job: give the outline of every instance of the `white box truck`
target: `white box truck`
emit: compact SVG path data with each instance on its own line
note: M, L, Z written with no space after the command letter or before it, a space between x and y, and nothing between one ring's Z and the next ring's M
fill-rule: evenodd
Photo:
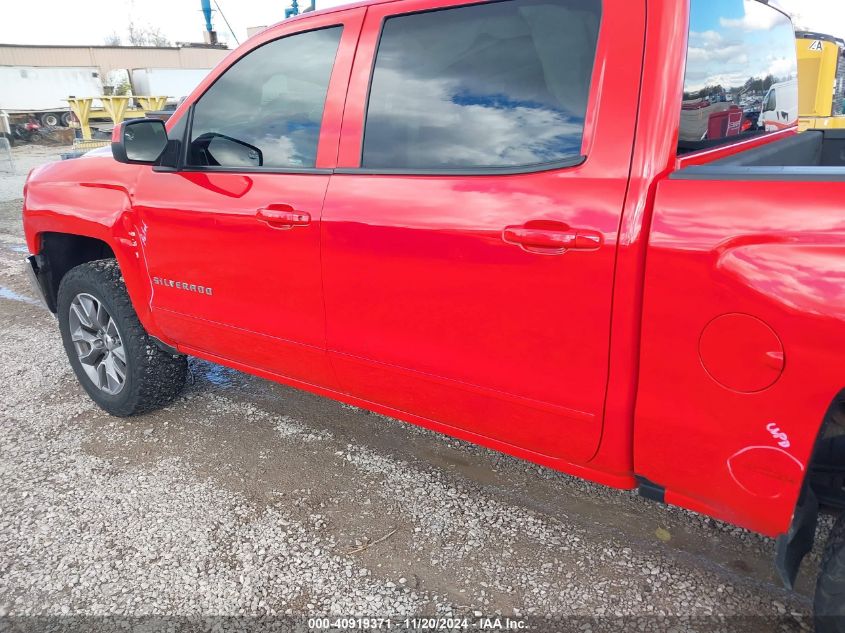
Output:
M211 69L179 68L139 68L130 70L131 83L134 95L165 96L175 102L188 95L205 77Z
M0 111L7 112L13 122L35 118L44 126L68 125L71 115L66 99L71 96L82 97L94 97L102 95L103 91L98 69L94 67L42 67L20 66L0 66Z

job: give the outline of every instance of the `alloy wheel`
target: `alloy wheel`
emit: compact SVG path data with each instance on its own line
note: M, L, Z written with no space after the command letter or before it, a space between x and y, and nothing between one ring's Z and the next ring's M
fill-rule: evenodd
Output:
M78 293L70 304L69 327L72 341L80 362L87 376L96 387L107 394L116 395L123 389L126 381L126 353L121 336L115 321L109 313L102 301L87 293Z

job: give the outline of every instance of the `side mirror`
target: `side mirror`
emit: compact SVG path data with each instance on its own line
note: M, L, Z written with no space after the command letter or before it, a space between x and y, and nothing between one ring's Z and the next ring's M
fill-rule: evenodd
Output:
M166 148L168 144L167 134L164 122L158 119L145 119L130 119L115 127L112 134L112 153L115 160L122 163L151 165L155 164Z

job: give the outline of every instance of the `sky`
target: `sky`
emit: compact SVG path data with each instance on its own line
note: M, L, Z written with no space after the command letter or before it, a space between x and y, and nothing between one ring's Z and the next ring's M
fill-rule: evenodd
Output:
M171 41L202 41L204 26L199 0L110 0L106 3L87 0L76 0L69 5L67 0L39 0L35 12L31 3L20 0L3 0L0 12L0 43L27 44L60 44L101 45L111 33L124 34L130 21L139 26L157 27ZM234 46L236 38L242 42L246 39L246 27L270 25L281 20L291 0L216 0L235 33L233 38L218 10L213 13L213 23L221 39ZM794 15L797 26L827 33L845 38L845 2L841 0L779 0L781 6ZM344 4L345 0L316 0L317 9ZM300 0L300 6L305 5L310 0Z
M730 91L735 91L743 86L749 78L762 80L771 75L777 83L797 77L793 29L789 22L782 14L755 0L709 0L705 3L694 3L690 19L690 40L685 79L685 92L694 94L705 87L719 85ZM765 89L769 86L762 86L755 89Z

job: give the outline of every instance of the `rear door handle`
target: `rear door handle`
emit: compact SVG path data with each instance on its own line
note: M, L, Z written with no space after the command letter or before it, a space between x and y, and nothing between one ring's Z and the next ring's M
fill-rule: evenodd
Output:
M525 251L549 254L561 254L569 250L597 250L602 244L603 240L601 232L584 229L574 229L562 224L557 228L553 228L546 223L537 222L519 226L510 226L503 229L502 238L505 242L521 246Z
M276 229L290 229L297 226L305 226L311 223L311 217L307 212L295 210L291 205L272 205L261 209L257 212L256 217L259 221L263 222Z

